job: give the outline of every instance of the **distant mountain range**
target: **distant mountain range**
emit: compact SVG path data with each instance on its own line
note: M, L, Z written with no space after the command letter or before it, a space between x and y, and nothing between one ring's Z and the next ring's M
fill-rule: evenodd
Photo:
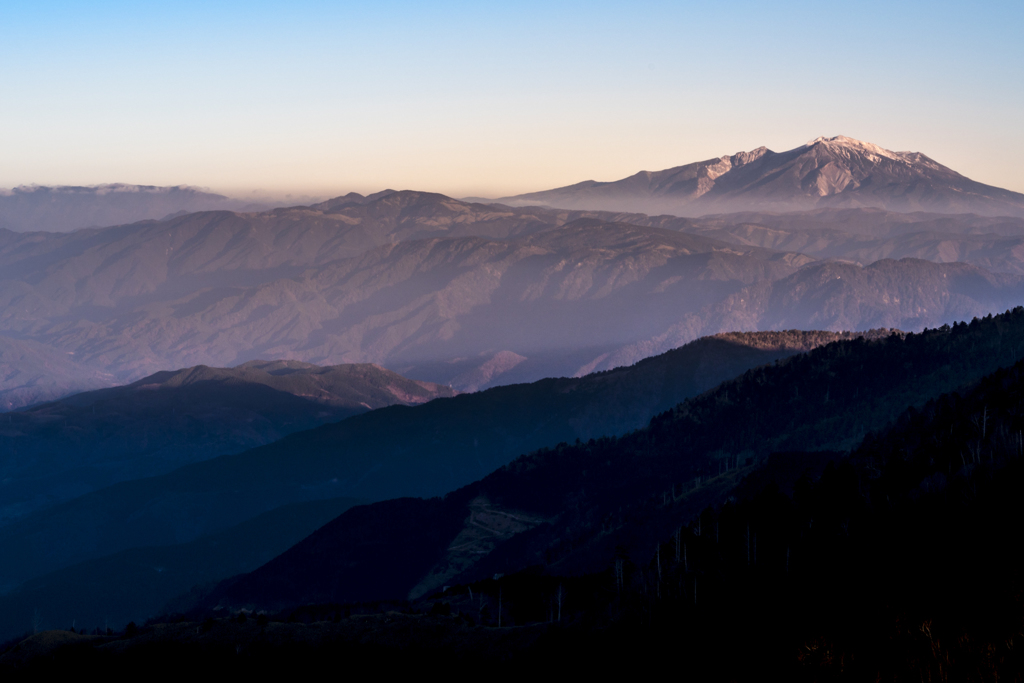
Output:
M777 153L764 147L656 172L644 171L618 181L607 182L587 181L556 189L506 197L495 201L518 206L530 204L573 209L581 208L690 216L741 211L796 211L822 207L875 207L898 212L926 211L996 215L1024 216L1024 195L973 181L918 152L894 152L873 144L842 136L830 137L820 137L793 150Z
M0 229L22 232L42 231L51 232L66 232L82 228L116 225L151 219L161 219L173 214L218 209L242 209L245 203L224 196L185 186L166 187L116 183L96 186L22 186L7 190L0 189Z
M678 319L680 311L693 311L755 281L789 274L811 259L757 248L738 249L717 240L656 228L615 223L616 215L471 205L439 195L397 191L369 201L349 200L323 209L291 208L251 215L217 212L191 214L172 220L55 235L0 233L0 328L74 354L78 361L131 380L162 369L200 364L229 367L255 358L291 357L324 365L373 361L418 378L414 365L474 356L506 350L525 356L617 346L657 332ZM574 374L584 362L533 376Z
M705 335L732 330L896 327L913 330L1011 308L1021 300L1024 265L1024 219L972 215L902 214L874 209L822 209L798 213L745 213L696 218L473 204L430 193L386 191L374 196L348 195L315 206L278 209L261 213L201 212L172 219L63 234L0 232L0 335L31 341L80 368L82 382L97 374L125 383L163 369L196 365L233 366L256 358L294 358L322 365L372 362L395 369L405 376L447 384L464 391L552 376L573 376L634 361ZM0 381L0 390L22 392L15 407L51 397L13 379ZM802 282L832 282L796 306ZM968 262L935 268L907 259ZM837 268L852 268L844 278L829 275ZM849 267L828 265L828 259L853 262ZM914 280L928 272L926 288Z

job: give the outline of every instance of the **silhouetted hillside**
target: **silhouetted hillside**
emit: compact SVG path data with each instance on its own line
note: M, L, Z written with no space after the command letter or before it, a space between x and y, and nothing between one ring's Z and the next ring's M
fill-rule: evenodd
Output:
M834 344L775 366L756 370L657 418L648 429L620 439L568 446L523 457L486 480L442 499L393 501L352 509L258 571L222 583L207 604L224 604L232 593L250 590L252 606L292 603L281 612L199 611L193 621L177 617L104 637L47 632L7 647L0 667L19 672L71 672L101 666L108 672L157 662L168 667L270 671L299 662L316 668L340 655L356 666L386 657L435 667L454 660L523 675L565 658L575 671L626 672L641 662L664 669L677 665L705 679L755 680L770 672L787 680L1013 680L1022 668L1015 644L1023 625L1019 588L1024 572L1018 553L1024 472L1024 361L901 413L886 430L866 436L851 455L806 451L775 452L757 469L743 467L658 496L638 484L664 473L668 453L698 453L710 437L729 449L767 435L769 445L815 446L849 419L861 420L880 409L858 395L870 392L892 407L920 377L953 381L972 365L969 356L1007 346L1019 350L1024 308L1010 314L920 335ZM453 501L479 495L484 488L495 497L488 514L514 516L532 528L497 542L495 551L516 573L467 572L414 602L342 603L338 596L368 594L378 565L385 585L409 586L427 558L453 559L440 531L465 538ZM714 430L707 420L724 423L752 408L761 409L751 429ZM549 514L540 524L524 508Z
M63 628L75 623L120 628L131 621L141 622L160 613L171 599L196 587L208 587L227 576L251 570L267 562L359 501L351 499L331 499L283 506L221 532L185 543L131 549L64 569L26 583L14 591L0 596L0 631L5 637L32 629Z
M318 366L294 361L254 361L232 369L199 367L157 373L126 386L92 391L0 417L0 466L0 525L61 502L119 482L166 473L182 465L248 449L277 440L286 435L388 405L424 403L436 397L456 394L447 387L414 381L373 365Z
M922 334L837 342L774 365L755 369L652 419L648 427L619 438L560 445L524 456L479 481L446 496L441 504L423 500L416 516L434 516L439 529L463 519L463 530L450 537L448 550L435 556L435 566L416 581L360 583L359 597L394 598L536 566L551 574L572 575L602 571L619 552L635 558L650 558L658 542L709 505L721 505L743 476L752 472L773 453L818 452L822 464L840 452L854 447L872 431L882 430L907 409L974 382L1024 354L1024 307L1013 312ZM222 585L204 604L260 605L272 608L309 601L302 595L274 593L273 586L290 585L287 575L302 566L307 590L340 603L356 597L345 575L373 576L374 559L343 545L331 546L329 539L346 535L357 513L354 508L261 569ZM488 538L458 535L470 530L479 511L521 519L521 528L503 532L496 524ZM358 524L364 527L375 506L358 509ZM310 566L326 567L318 581ZM334 546L333 556L320 550Z
M11 551L0 557L0 583L9 586L68 565L134 547L177 543L217 532L278 506L299 501L350 496L372 501L399 496L442 494L483 476L525 452L562 441L623 433L644 425L651 416L744 371L852 334L790 332L729 335L701 340L631 367L580 378L551 379L433 401L422 406L385 408L287 437L272 445L191 465L158 477L122 483L39 512L0 529L0 541Z

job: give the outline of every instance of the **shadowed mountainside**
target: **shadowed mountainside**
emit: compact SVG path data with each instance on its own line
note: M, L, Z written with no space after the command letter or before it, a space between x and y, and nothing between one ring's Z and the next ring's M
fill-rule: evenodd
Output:
M537 451L514 461L479 481L439 499L406 501L399 505L421 525L424 517L435 517L434 528L451 529L447 542L439 537L425 556L406 559L420 571L401 580L381 572L379 582L372 581L377 563L405 541L395 502L376 504L347 512L259 570L224 582L203 603L207 605L259 606L270 610L312 601L339 602L394 598L534 567L547 574L570 575L604 571L616 557L648 558L680 525L710 505L721 505L743 476L754 472L772 453L807 452L799 472L856 446L871 432L884 429L908 407L919 407L944 393L965 387L1017 359L1024 350L1024 307L1005 314L922 334L837 342L773 365L757 368L652 419L648 427L616 439L601 439ZM459 534L474 522L473 508L485 501L488 509L522 519L522 528L514 533L494 533L488 544L458 544ZM342 543L342 539L364 537L367 527L375 528L373 552L363 552L360 542Z
M294 361L253 361L231 369L201 366L156 374L126 386L92 391L0 417L0 509L0 526L22 516L121 481L163 474L186 464L241 451L277 440L288 434L389 405L424 403L436 397L456 394L450 388L411 380L373 365L318 366Z
M122 483L36 513L0 529L0 543L10 550L0 558L0 584L12 588L22 581L71 564L134 547L180 543L220 531L281 505L300 501L350 496L372 501L406 495L439 495L483 476L527 451L564 441L623 433L646 424L650 416L748 369L855 334L819 332L790 332L728 335L701 340L631 367L575 379L548 379L526 385L506 386L411 407L393 406L292 435L267 446L187 466L158 477ZM870 337L890 334L885 330L866 334Z
M988 375L975 385L904 411L890 428L865 438L852 453L780 452L734 487L726 503L701 509L680 503L696 491L663 500L662 529L648 535L651 518L630 518L605 533L651 536L647 549L618 545L597 567L577 576L550 562L518 573L451 585L421 600L355 604L333 602L339 591L314 568L340 553L322 529L299 546L319 562L293 566L261 585L269 597L299 593L325 599L266 613L198 610L187 617L174 616L104 637L52 631L38 634L0 650L0 670L23 674L130 671L157 663L162 669L293 672L298 661L316 671L343 656L348 663L411 662L410 673L455 660L529 675L562 657L577 672L588 666L601 673L634 671L638 660L666 667L684 662L687 671L711 680L761 680L767 671L787 680L1007 680L1018 676L1022 659L1014 644L1023 625L1019 587L1024 568L1018 556L1024 476L1021 403L1024 398L1024 362ZM402 544L360 544L380 521L392 521L382 532L395 539L424 522L405 523L411 500L354 509L342 516L363 521L334 536L370 561L348 574L373 582L370 564L386 565L385 582L404 585ZM414 538L414 551L436 550L436 539ZM419 512L430 512L447 501L420 501ZM242 587L244 576L218 590ZM280 566L284 555L257 572Z
M15 592L0 596L0 634L14 634L31 628L35 617L38 628L57 628L79 623L93 622L119 628L131 621L141 622L160 613L169 600L198 586L207 586L230 575L255 569L298 542L318 528L360 501L345 498L304 502L280 507L223 531L185 543L163 546L135 548L79 564L26 583Z

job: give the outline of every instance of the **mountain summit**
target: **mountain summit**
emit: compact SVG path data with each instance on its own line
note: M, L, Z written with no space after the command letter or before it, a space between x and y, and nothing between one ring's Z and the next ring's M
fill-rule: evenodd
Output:
M844 136L816 138L804 145L779 154L764 147L656 172L644 171L615 182L588 181L560 188L499 199L511 205L537 204L563 208L626 211L687 216L748 210L793 211L825 207L876 207L893 211L922 211L1024 216L1024 195L973 181L918 152L897 152Z

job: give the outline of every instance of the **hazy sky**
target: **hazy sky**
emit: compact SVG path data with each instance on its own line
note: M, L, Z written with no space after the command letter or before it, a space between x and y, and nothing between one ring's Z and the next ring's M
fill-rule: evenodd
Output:
M391 188L493 196L543 189L588 179L609 180L765 145L780 152L822 135L844 134L897 150L916 150L980 181L1024 192L1024 1L1009 2L593 2L462 3L458 2L128 2L4 2L0 8L0 188L24 184L94 184L108 182L204 186L235 195L256 191L326 195Z

